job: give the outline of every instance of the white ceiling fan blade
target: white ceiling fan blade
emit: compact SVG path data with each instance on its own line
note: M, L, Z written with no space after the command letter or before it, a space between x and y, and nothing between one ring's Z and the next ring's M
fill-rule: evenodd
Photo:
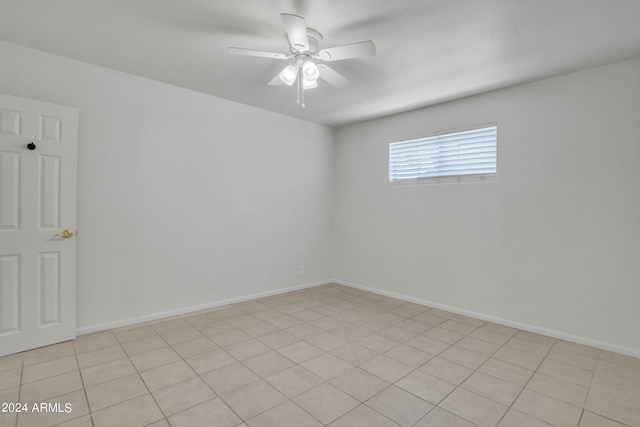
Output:
M283 83L280 77L280 71L279 73L275 75L275 76L272 80L268 82L268 85L275 86L279 86L283 84Z
M359 42L321 50L318 54L320 58L326 61L333 61L371 56L376 54L376 49L375 44L371 41Z
M233 47L228 48L229 53L239 55L262 57L277 59L286 59L291 56L285 54L265 51L250 49L241 48Z
M340 88L344 86L349 83L348 79L326 65L324 64L318 64L319 73L319 77L326 81L333 86L337 88Z
M288 14L280 14L283 22L290 42L294 49L301 52L309 50L309 45L308 41L306 24L304 18L296 15Z

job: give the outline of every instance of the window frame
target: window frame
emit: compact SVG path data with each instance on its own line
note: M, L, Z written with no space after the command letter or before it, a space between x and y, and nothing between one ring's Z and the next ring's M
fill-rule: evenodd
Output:
M387 179L390 186L420 185L425 184L458 183L494 182L497 180L499 159L498 122L490 122L476 125L412 136L390 139L387 146ZM425 177L416 177L392 180L391 177L391 144L435 137L482 129L496 127L496 136L495 147L496 151L495 162L495 172L471 174L437 176Z

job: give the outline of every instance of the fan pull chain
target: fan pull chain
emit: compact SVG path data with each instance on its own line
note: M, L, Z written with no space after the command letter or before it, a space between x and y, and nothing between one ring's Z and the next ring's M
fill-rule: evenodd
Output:
M300 68L298 68L298 79L296 82L296 89L298 92L298 105L300 105L300 79L302 76L300 72Z
M303 81L302 68L298 68L297 85L297 103L301 105L302 108L307 108L305 107L304 96L304 92Z

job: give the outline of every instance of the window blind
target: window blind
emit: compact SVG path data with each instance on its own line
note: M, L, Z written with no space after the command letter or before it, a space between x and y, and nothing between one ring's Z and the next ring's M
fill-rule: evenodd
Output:
M488 175L496 173L497 164L496 160L497 146L497 125L493 124L489 126L462 131L393 142L389 143L389 178L390 182L412 179L470 175Z

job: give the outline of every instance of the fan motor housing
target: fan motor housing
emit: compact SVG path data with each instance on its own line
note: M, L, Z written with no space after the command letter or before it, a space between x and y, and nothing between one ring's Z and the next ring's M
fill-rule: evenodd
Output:
M313 54L317 52L323 39L323 35L316 30L311 28L307 28L307 35L309 47L308 51L301 52L294 48L291 42L287 37L288 43L289 41L290 50L292 54L304 53Z

